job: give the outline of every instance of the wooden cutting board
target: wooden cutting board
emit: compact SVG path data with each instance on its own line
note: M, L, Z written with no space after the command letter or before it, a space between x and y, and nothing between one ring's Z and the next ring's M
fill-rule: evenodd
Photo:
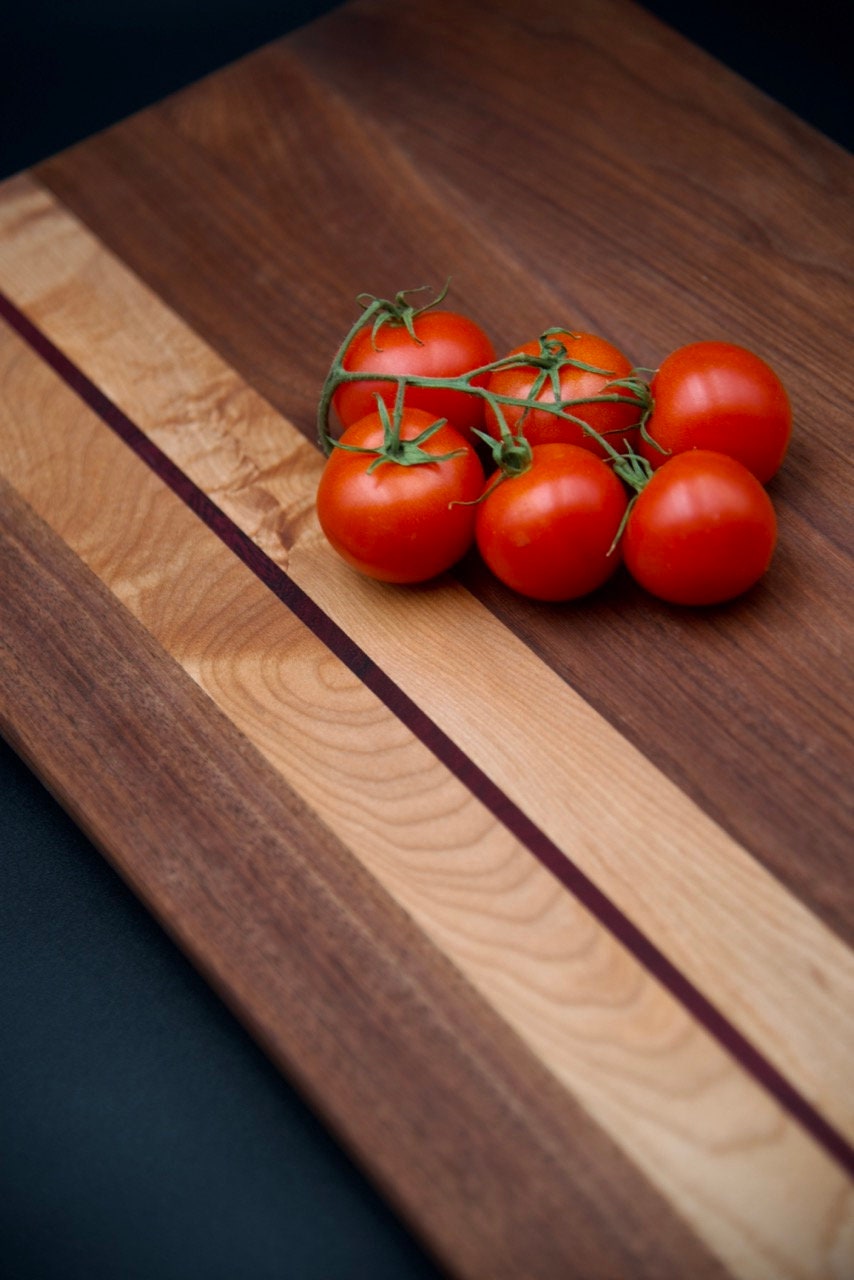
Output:
M851 158L626 0L428 0L416 6L359 0L0 187L0 726L334 1130L451 1276L579 1278L854 1276L854 1004L850 705ZM585 602L537 606L507 593L472 559L441 581L402 591L359 579L336 558L318 531L312 502L323 459L312 442L319 385L363 291L384 295L450 277L453 301L487 327L501 352L555 324L601 332L649 368L678 344L710 336L743 343L769 359L789 388L797 420L790 455L772 486L781 544L766 580L731 606L689 612L654 602L621 576Z

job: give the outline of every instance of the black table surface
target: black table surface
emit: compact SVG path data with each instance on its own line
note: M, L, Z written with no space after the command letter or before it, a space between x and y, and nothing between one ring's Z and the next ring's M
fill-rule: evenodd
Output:
M0 1274L14 1280L177 1280L285 1277L297 1280L405 1279L439 1274L428 1257L98 853L9 747L0 743ZM6 19L6 70L0 90L0 177L16 172L334 6L314 0L276 4L271 0L139 0L119 8L100 0L35 0ZM749 3L661 0L647 6L842 145L850 145L852 114L846 53L844 4L823 0L809 9L763 0Z

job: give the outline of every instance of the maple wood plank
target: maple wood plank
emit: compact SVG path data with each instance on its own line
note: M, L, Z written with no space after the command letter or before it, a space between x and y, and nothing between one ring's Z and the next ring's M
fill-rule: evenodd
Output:
M650 366L675 344L720 335L756 348L778 368L795 401L796 431L790 457L771 489L780 514L781 544L768 581L734 606L699 614L656 604L620 580L591 600L564 609L525 604L467 565L467 587L720 824L849 942L854 936L849 799L851 674L843 658L849 629L850 470L843 465L852 378L845 350L853 268L846 220L852 193L851 158L626 0L586 0L572 5L433 1L429 6L354 3L38 169L40 176L251 384L309 436L322 373L363 289L386 292L454 275L455 297L507 347L554 322L598 329Z

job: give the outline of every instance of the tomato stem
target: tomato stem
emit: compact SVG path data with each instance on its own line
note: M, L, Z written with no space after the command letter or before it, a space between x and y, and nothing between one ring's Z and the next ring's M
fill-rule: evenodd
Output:
M612 372L572 358L564 341L554 336L568 332L560 328L546 329L540 337L538 354L511 354L452 378L347 370L344 366L345 354L356 335L370 324L372 343L384 323L403 325L417 342L413 325L417 315L445 299L448 283L435 299L417 310L406 299L406 295L420 290L401 290L392 301L365 294L359 296L363 311L343 340L333 360L322 389L317 416L317 434L320 447L327 457L336 443L328 425L334 394L345 383L364 381L388 383L395 386L395 408L391 424L399 423L404 394L407 387L461 392L482 399L490 406L502 436L493 452L501 469L523 467L524 452L507 424L504 408L522 409L520 423L532 411L548 413L577 425L585 434L598 443L618 473L631 485L628 474L636 475L636 466L623 467L627 456L615 448L608 439L594 428L571 410L587 404L626 404L638 408L640 429L646 439L645 426L653 407L649 387L637 369L624 378L614 378L599 395L566 399L560 399L560 370L567 365L608 378ZM527 397L508 396L490 390L480 382L494 372L523 367L539 370ZM551 385L555 400L542 402L537 399L548 381ZM491 447L497 443L489 437Z
M626 508L607 554L611 555L619 544L637 499L654 474L650 463L632 449L626 441L626 452L614 466L615 473L634 491Z
M324 454L328 457L335 442L329 431L329 414L334 393L346 374L343 363L348 347L356 335L383 306L383 301L375 298L372 303L366 307L362 314L353 324L339 347L323 386L317 412L317 424L318 442Z

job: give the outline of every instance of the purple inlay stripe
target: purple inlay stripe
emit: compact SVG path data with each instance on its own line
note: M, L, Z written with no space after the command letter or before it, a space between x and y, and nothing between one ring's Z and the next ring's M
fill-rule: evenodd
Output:
M480 769L450 737L294 582L71 361L9 300L0 292L0 313L15 331L284 604L399 718L509 831L628 949L631 953L742 1066L848 1172L854 1175L854 1148L786 1078L548 836Z

